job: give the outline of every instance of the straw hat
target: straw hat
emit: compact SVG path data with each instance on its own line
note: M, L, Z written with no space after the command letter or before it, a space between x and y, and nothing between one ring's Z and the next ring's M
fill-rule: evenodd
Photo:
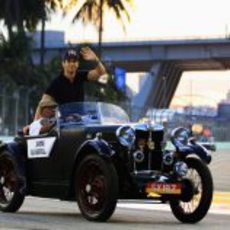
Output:
M42 100L39 102L39 106L40 108L49 107L57 107L58 105L55 101L51 100Z

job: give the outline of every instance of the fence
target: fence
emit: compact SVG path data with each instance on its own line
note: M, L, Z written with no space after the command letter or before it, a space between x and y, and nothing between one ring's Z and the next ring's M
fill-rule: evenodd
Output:
M36 106L41 94L40 95L35 86L30 88L23 86L21 86L16 89L12 89L9 85L0 85L0 135L14 135L25 125L30 123L33 117L36 107ZM203 117L184 115L179 115L175 113L171 110L166 109L160 110L154 110L155 112L151 114L147 114L147 117L153 120L157 123L161 123L167 128L168 133L175 127L182 126L187 127L193 123L199 123L203 125L211 128L214 137L216 141L230 141L230 122L225 121L220 121L215 117ZM136 114L140 114L140 108L134 107L128 102L118 104L126 110L132 121L132 118L136 117ZM145 107L145 111L147 110Z
M23 86L18 87L17 89L12 89L11 85L5 84L7 85L2 85L0 89L0 135L14 135L18 132L17 131L30 122L34 113L34 106L33 106L31 94L35 92L36 88L34 87L30 88Z

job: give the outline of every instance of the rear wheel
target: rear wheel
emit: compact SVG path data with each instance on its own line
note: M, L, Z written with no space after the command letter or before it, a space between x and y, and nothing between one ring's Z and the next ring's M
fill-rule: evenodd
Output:
M209 209L212 201L213 191L213 183L211 174L208 168L200 159L194 158L188 158L186 161L189 169L187 174L185 180L190 181L190 185L189 188L193 190L191 194L185 200L185 196L182 200L175 199L170 201L170 206L173 213L176 218L182 222L187 223L195 223L201 220L205 216Z
M110 218L114 211L116 206L118 194L118 177L115 169L113 164L109 159L105 159L95 154L90 154L83 159L76 171L75 177L76 179L75 188L77 201L82 214L86 219L93 221L105 221Z
M4 152L4 153L0 155L0 211L5 212L16 212L21 206L24 200L25 195L23 195L19 192L20 186L20 182L18 177L16 173L16 169L15 164L13 160L7 152Z

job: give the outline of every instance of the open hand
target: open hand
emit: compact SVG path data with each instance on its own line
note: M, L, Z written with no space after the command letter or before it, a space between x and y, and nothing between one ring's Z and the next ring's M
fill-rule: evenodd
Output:
M88 60L94 61L98 61L98 57L97 56L91 48L87 47L82 47L84 48L81 48L80 52L83 58L83 59Z

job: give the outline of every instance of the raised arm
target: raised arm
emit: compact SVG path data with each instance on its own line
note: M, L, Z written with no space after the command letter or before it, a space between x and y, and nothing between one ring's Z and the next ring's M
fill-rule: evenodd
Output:
M106 70L104 66L100 60L94 52L88 47L83 47L80 52L84 59L86 60L95 61L97 63L96 67L92 70L90 70L87 77L88 77L88 80L93 81L95 81L99 79L99 77L105 74L106 74Z

